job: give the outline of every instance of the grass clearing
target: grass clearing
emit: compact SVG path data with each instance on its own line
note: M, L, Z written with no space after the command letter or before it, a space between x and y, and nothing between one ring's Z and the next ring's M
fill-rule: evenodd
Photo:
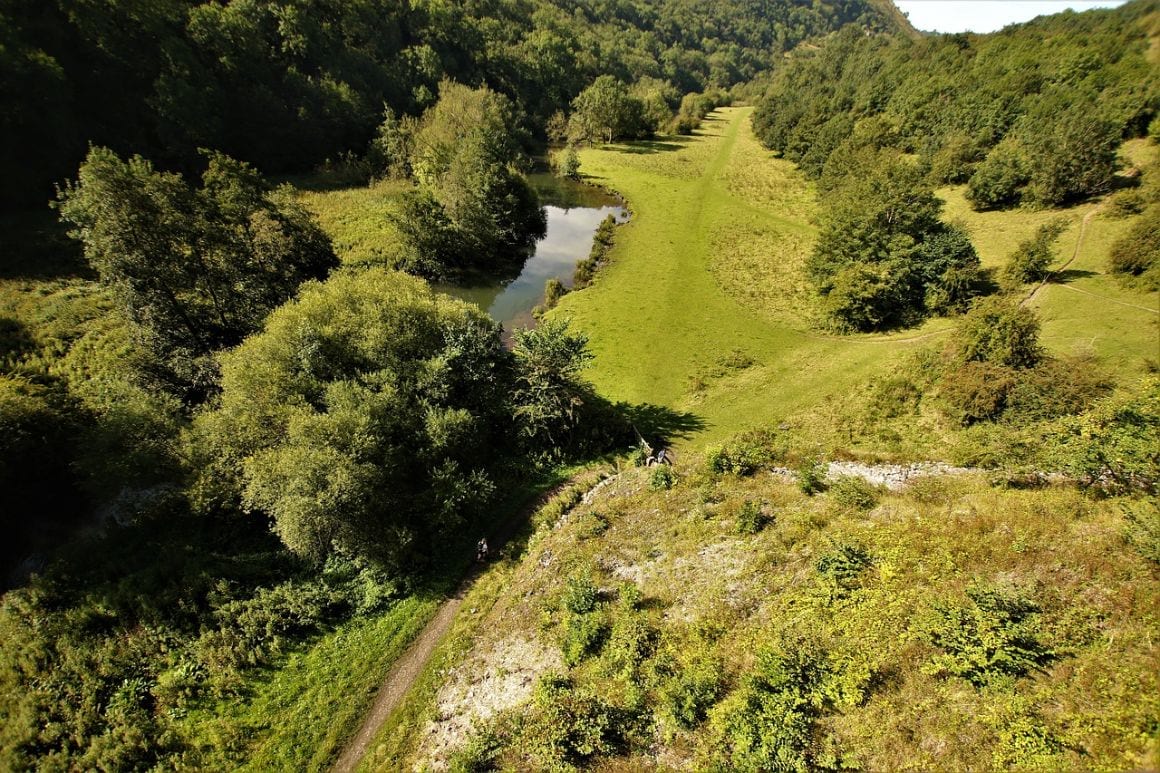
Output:
M336 254L345 265L388 264L397 247L398 233L391 220L399 196L412 186L404 181L385 180L366 186L313 189L306 185L299 186L298 197L302 204L317 217L321 227L332 240Z
M933 319L917 328L884 335L830 336L816 332L816 306L801 267L814 239L815 191L792 166L763 150L749 128L749 107L716 110L694 137L587 149L581 153L582 171L591 181L621 193L633 208L633 221L619 228L610 261L591 288L567 295L553 313L570 319L589 335L596 359L588 374L601 392L614 399L655 403L696 414L706 426L688 446L718 441L750 426L774 423L806 408L823 406L887 370L908 349L935 341L954 326L952 319ZM1117 374L1136 375L1157 349L1156 295L1127 290L1101 272L1111 242L1132 222L1096 216L1089 220L1079 255L1060 282L1043 289L1033 302L1044 319L1043 342L1054 354L1096 351ZM1013 249L1043 223L1062 214L1070 222L1057 247L1063 261L1075 250L1083 219L1100 204L1091 202L1061 212L1023 210L976 213L966 204L961 187L938 192L947 204L943 219L966 226L985 266L999 268ZM721 374L720 358L738 353L750 365ZM1148 150L1129 144L1134 160Z

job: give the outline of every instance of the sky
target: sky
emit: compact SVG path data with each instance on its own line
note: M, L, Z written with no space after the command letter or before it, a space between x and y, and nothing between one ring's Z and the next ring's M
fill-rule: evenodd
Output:
M942 32L970 32L984 33L996 31L1009 24L1027 21L1037 16L1055 14L1069 8L1078 11L1122 5L1127 0L895 0L895 5L907 15L912 25L920 30Z

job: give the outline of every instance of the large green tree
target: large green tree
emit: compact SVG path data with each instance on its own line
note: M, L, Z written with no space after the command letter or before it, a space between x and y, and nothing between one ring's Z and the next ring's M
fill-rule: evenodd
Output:
M62 218L75 227L71 234L83 242L86 257L177 385L196 393L210 386L214 377L213 352L236 344L259 327L268 313L291 297L302 281L323 276L338 263L328 239L287 189L272 188L249 166L219 154L211 154L199 189L177 174L160 172L139 155L124 161L109 149L92 147L75 181L60 189L57 202Z
M807 271L822 296L830 319L838 328L863 331L876 330L916 320L928 312L943 312L961 307L975 290L980 262L965 233L938 220L942 205L927 181L924 169L893 152L866 146L845 152L842 165L831 163L823 180L823 210L818 241L807 261Z
M511 100L485 87L474 89L446 80L440 86L439 99L414 127L409 165L418 183L419 194L410 199L397 223L405 241L402 268L435 277L474 271L493 271L521 263L534 242L544 234L547 220L537 198L520 170L523 158L512 129L516 122Z
M276 532L291 550L312 560L322 560L336 548L395 566L430 546L430 539L464 522L492 491L492 474L510 435L511 360L502 344L499 326L471 305L432 292L426 284L403 274L376 269L361 274L339 274L325 283L309 285L298 299L273 313L265 329L223 357L221 405L195 420L192 448L198 475L194 496L204 509L240 507L270 515Z

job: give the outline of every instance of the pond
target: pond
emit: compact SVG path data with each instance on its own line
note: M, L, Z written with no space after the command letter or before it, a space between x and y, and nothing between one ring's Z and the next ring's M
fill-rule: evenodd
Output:
M546 236L535 245L534 253L525 263L519 275L513 280L478 286L440 286L441 291L476 304L504 326L506 338L516 327L530 327L535 324L531 310L544 302L545 281L553 277L571 289L574 266L589 255L597 226L610 214L623 221L628 214L619 199L595 187L545 173L529 174L529 181L540 197L547 214Z

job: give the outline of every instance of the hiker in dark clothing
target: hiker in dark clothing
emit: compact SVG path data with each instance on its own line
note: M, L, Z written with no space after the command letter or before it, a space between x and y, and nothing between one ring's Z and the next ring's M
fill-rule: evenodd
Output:
M481 537L477 545L477 553L476 560L479 562L487 561L489 549L486 537Z

